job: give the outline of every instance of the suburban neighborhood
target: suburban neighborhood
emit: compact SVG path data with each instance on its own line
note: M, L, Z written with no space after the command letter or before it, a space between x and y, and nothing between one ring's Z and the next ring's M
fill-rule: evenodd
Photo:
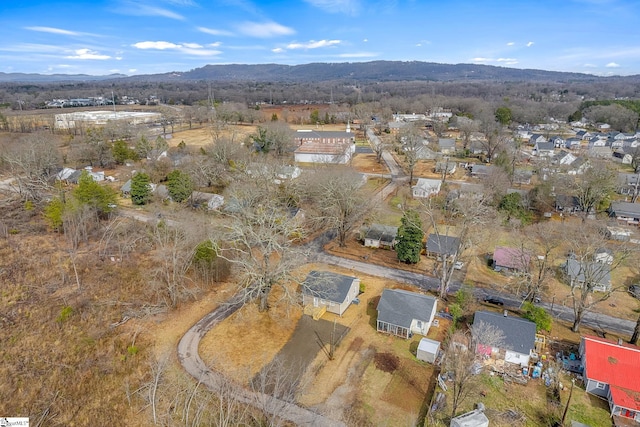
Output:
M640 301L636 292L640 282L640 132L623 125L601 121L610 104L590 104L568 117L545 117L536 124L514 120L518 107L502 99L479 107L433 97L431 107L374 110L375 105L305 102L297 104L203 102L197 107L165 103L156 98L141 102L128 95L116 102L105 97L52 99L33 115L33 131L18 132L24 112L6 115L0 179L3 211L0 227L3 257L3 342L16 346L1 354L10 363L3 373L21 369L16 348L35 353L40 346L51 355L29 361L29 384L15 378L0 391L5 402L11 392L32 403L25 416L52 421L38 425L85 425L92 416L103 419L105 408L69 416L67 390L37 396L26 390L50 372L46 390L62 390L68 374L81 384L99 380L91 364L108 378L101 386L106 399L126 417L145 417L140 425L315 425L526 426L640 426ZM37 338L20 325L36 317L43 319ZM70 372L75 365L86 366L81 378ZM228 419L226 424L213 424L213 414ZM14 400L0 409L19 411ZM78 109L63 115L52 108Z

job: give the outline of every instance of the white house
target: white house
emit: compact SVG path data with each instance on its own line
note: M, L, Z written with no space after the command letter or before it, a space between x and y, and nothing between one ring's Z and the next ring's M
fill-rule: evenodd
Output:
M440 192L442 181L437 179L418 178L416 185L412 187L412 194L414 198L427 198L437 194Z
M535 351L536 325L534 323L522 318L485 311L477 311L474 316L473 326L480 329L485 327L499 331L502 336L502 342L497 344L494 342L488 343L483 341L483 334L480 332L476 351L487 356L503 359L507 362L517 364L521 366L528 366L531 355Z
M397 289L384 289L379 301L377 309L378 314L377 321L377 331L392 334L407 339L415 333L426 336L435 316L437 305L437 300L433 297L409 291Z
M314 271L309 273L302 285L303 305L310 305L315 308L325 307L327 311L341 316L357 296L359 292L360 279L353 277L326 271Z

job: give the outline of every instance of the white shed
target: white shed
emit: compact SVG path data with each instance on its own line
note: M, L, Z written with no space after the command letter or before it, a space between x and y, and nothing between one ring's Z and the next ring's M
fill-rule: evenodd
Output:
M452 419L451 420L450 427L489 427L489 421L485 414L481 410L477 409L476 410L466 413Z
M418 360L420 360L431 363L434 363L437 357L440 346L440 342L426 338L422 338L419 343L416 356Z

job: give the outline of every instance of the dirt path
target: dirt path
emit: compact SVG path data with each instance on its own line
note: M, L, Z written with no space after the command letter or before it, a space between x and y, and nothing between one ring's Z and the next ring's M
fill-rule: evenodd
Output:
M240 308L243 304L242 296L236 295L227 302L223 304L208 314L190 328L181 339L178 345L178 358L181 364L186 371L210 390L216 392L229 387L229 381L221 374L215 372L208 368L201 358L198 352L199 345L201 340L207 332ZM345 426L342 422L330 419L322 415L296 405L265 394L252 392L240 387L234 387L232 393L233 398L238 401L255 407L263 411L301 426L325 426L330 427Z

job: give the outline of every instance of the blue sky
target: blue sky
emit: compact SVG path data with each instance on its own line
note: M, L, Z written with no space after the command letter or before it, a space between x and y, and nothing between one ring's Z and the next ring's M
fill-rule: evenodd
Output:
M98 0L88 1L66 0L0 0L0 72L54 73L99 75L117 73L130 75L184 71L210 64L240 63L245 64L274 63L294 65L315 62L357 62L377 60L390 60L488 64L508 67L580 72L602 75L640 75L640 0L327 0Z

